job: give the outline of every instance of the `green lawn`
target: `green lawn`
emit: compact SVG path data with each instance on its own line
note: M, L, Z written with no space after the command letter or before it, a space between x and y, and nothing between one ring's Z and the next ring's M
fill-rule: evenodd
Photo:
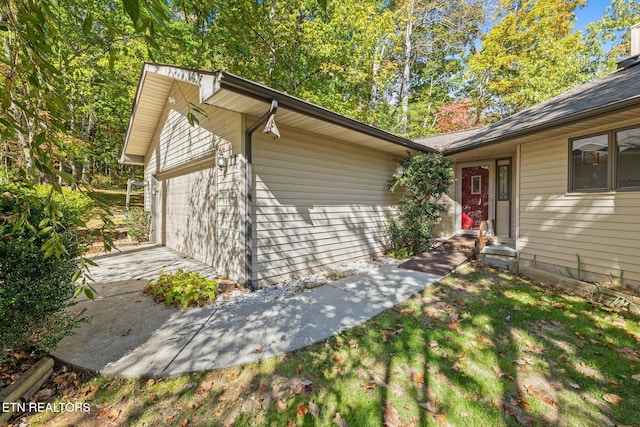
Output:
M441 425L468 426L533 425L599 426L604 425L640 425L640 320L627 312L619 312L500 271L480 266L467 266L407 301L356 328L321 343L281 357L224 370L156 380L111 379L98 376L85 379L61 401L89 402L92 406L90 414L38 414L29 418L30 423L100 425L111 423L126 425L224 425L307 426L318 425L361 426L392 425L396 426Z
M112 219L116 225L123 224L125 220L126 204L126 190L95 190L98 196L108 207L113 215ZM131 192L130 199L130 208L142 208L144 204L144 193L140 191ZM90 229L99 227L101 224L100 214L101 210L96 207L92 213L91 217L87 223L87 227Z

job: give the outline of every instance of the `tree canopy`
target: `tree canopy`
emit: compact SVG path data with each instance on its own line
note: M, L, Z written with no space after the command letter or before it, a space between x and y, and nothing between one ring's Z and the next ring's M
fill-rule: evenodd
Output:
M4 166L20 167L32 180L73 179L99 185L118 185L138 171L117 164L142 61L153 61L232 72L376 126L411 137L481 125L509 115L611 70L617 58L628 53L628 28L637 19L640 8L638 0L612 0L602 20L590 24L584 31L574 31L575 11L585 5L585 0L367 0L363 1L297 0L121 0L117 2L98 0L7 0L0 5L0 35L2 42L0 92L0 153Z

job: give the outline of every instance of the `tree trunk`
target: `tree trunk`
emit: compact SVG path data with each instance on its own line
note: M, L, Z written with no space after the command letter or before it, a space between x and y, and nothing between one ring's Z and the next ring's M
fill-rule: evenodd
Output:
M399 129L399 133L404 134L407 132L407 128L409 104L410 75L411 71L412 44L413 22L414 9L415 5L415 0L410 0L408 7L408 12L405 33L405 45L403 61L403 70L399 96L401 104L401 115Z
M385 45L381 43L376 47L372 69L372 82L371 93L370 108L373 109L377 108L379 94L378 90L377 75L384 57L385 53Z

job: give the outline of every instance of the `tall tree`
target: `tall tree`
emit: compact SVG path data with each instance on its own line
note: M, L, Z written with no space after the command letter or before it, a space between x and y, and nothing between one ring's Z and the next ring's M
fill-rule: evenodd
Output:
M599 75L615 70L617 61L630 55L630 36L629 29L634 25L640 23L640 0L611 0L610 4L606 9L602 18L596 22L591 23L586 26L587 41L593 55L593 75Z
M396 8L398 19L397 33L403 37L397 43L397 60L400 65L396 83L396 99L400 106L394 130L402 134L411 135L431 133L434 129L437 106L452 100L454 77L461 71L467 54L478 36L483 19L482 1L444 0L406 0L397 3Z
M591 77L586 43L580 32L572 32L575 19L574 11L585 4L585 0L499 0L498 21L482 39L482 49L469 58L470 93L477 107L477 121L494 121L545 100L585 81Z

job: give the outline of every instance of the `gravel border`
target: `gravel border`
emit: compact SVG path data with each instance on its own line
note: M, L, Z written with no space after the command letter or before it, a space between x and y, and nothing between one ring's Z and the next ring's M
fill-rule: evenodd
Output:
M219 294L214 302L206 304L207 307L214 308L226 308L236 306L241 306L273 301L280 300L297 293L313 288L331 283L341 279L402 261L386 256L363 258L351 263L341 265L325 272L307 275L298 279L284 280L267 287L256 290L252 292L246 289L240 290L237 289L227 293Z

